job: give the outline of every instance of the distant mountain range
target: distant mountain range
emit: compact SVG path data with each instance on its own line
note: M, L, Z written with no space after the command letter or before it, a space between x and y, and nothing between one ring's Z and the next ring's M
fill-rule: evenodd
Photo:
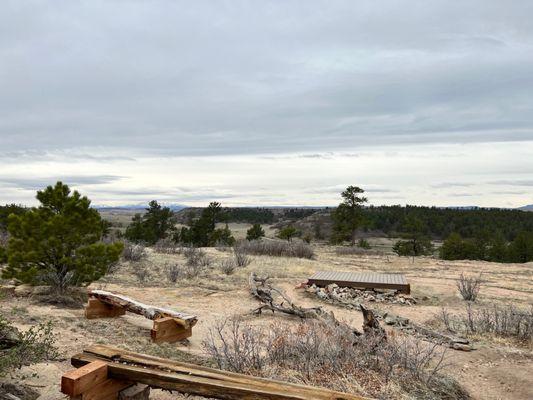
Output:
M519 208L521 210L525 211L529 211L533 212L533 204L529 204L531 205L527 205Z

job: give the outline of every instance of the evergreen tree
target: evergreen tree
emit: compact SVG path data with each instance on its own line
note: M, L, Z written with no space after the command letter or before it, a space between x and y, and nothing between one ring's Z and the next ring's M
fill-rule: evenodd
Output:
M261 226L260 224L253 224L253 226L247 230L247 232L246 239L250 241L253 240L257 240L265 236L265 232Z
M174 236L174 239L179 242L200 247L214 246L218 244L233 245L235 241L227 224L224 229L216 229L216 223L221 221L226 218L219 202L211 202L208 207L203 210L199 218L190 220L189 227L184 227L180 230L179 234Z
M31 209L20 215L10 214L8 221L8 229L10 236L8 248L8 266L3 272L3 278L14 278L30 284L47 283L55 287L59 292L63 292L69 285L86 285L98 279L106 273L110 265L118 261L123 248L123 243L105 244L101 242L104 232L104 225L98 211L90 207L90 201L86 196L82 197L77 191L71 192L67 185L57 181L55 186L48 186L45 190L37 192L37 199L42 203L39 207Z
M297 236L301 233L294 227L289 225L281 230L280 231L277 236L281 239L287 240L288 242L292 242L293 237Z
M423 255L429 255L433 253L433 248L431 241L427 235L427 230L422 221L417 218L409 218L405 223L403 227L403 232L401 236L408 240L401 240L396 243L393 248L394 252L401 256L411 256L413 257Z
M359 195L364 194L364 190L355 186L349 186L346 190L341 193L343 200L332 214L333 224L333 235L332 240L336 243L341 243L346 240L350 241L352 247L355 243L356 239L356 230L362 225L363 219L363 212L362 205L367 202L367 198Z
M137 243L142 242L150 245L155 244L158 240L166 238L170 233L174 231L174 217L172 211L167 207L163 207L155 200L151 200L144 215L135 214L130 225L126 228L125 236L127 239Z

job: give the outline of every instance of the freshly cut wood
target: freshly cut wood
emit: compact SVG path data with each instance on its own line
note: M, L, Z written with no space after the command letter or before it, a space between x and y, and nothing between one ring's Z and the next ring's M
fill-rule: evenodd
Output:
M106 380L107 380L107 363L103 361L97 360L75 370L69 371L62 376L61 385L61 392L70 396L73 397L77 396L94 386Z
M118 400L119 392L133 385L133 383L126 380L118 379L106 379L106 380L92 387L84 392L81 396L81 400Z
M85 308L85 315L87 319L104 318L111 318L126 314L124 313L127 311L122 307L116 306L109 304L103 302L96 298L89 298L87 306Z
M215 369L131 352L106 346L93 346L82 353L74 356L71 360L73 365L78 367L96 360L106 361L108 366L108 377L145 384L152 387L212 398L225 399L242 399L257 400L261 399L292 400L314 399L319 400L363 400L360 396L333 391L326 389L288 383L223 371Z
M151 336L152 340L156 343L165 342L174 342L186 339L192 335L192 327L184 328L180 325L178 323L175 318L168 317L165 317L154 320L153 328L151 331Z
M149 319L154 320L164 317L170 317L175 319L178 324L182 325L183 328L187 329L195 325L198 317L169 309L144 304L128 297L101 290L92 290L89 294L90 296L110 305L118 307L121 307L127 311L141 315Z

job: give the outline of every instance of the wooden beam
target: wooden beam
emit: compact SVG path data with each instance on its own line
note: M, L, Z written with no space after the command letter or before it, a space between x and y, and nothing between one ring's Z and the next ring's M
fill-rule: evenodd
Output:
M164 317L153 321L153 328L151 331L151 336L152 340L156 343L167 342L171 343L186 339L187 338L192 336L192 327L185 328L178 322L174 318L168 317Z
M87 319L104 318L110 318L119 316L124 315L126 311L124 308L108 304L101 301L95 298L89 298L87 306L85 308L85 315Z
M71 361L74 366L80 366L97 359L108 361L109 376L118 379L123 379L145 384L154 387L195 395L228 400L242 399L295 400L311 399L324 400L363 400L360 396L333 391L326 389L288 383L234 373L145 355L105 346L93 346L84 352L73 357Z
M61 392L72 397L78 396L88 389L106 380L107 378L107 363L99 359L80 368L67 372L62 376L61 383Z
M120 391L133 385L133 383L126 380L116 379L107 379L102 382L93 386L81 394L81 400L117 400L119 395Z

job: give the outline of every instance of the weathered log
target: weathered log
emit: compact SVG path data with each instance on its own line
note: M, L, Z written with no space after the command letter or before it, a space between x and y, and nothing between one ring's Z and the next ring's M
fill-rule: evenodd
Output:
M89 293L90 296L115 307L120 307L130 312L141 315L149 319L154 320L165 317L169 317L173 318L186 329L187 329L195 325L197 321L197 317L192 315L167 309L144 304L128 297L101 290L94 290Z
M360 309L362 312L364 320L363 325L363 330L365 334L374 334L372 335L378 334L382 336L383 340L386 340L386 333L384 329L380 325L379 321L375 316L372 310L366 308L364 305L360 304Z
M332 312L328 312L321 307L306 308L295 305L282 291L270 285L268 277L263 278L257 276L253 271L249 278L249 283L251 294L263 304L252 312L256 314L261 314L263 310L271 310L273 313L277 311L283 313L297 316L301 318L309 318L318 319L329 325L337 326L342 325L347 326L346 324L337 320ZM349 326L349 328L355 336L360 336L361 332ZM281 301L276 301L275 296L281 297Z
M258 400L262 399L281 400L302 400L306 399L327 400L364 400L360 396L333 391L323 388L301 385L244 375L146 355L100 345L91 347L80 354L75 355L71 360L73 366L79 367L96 360L101 360L107 362L109 378L123 380L145 384L152 387L212 398L233 400L238 399Z

